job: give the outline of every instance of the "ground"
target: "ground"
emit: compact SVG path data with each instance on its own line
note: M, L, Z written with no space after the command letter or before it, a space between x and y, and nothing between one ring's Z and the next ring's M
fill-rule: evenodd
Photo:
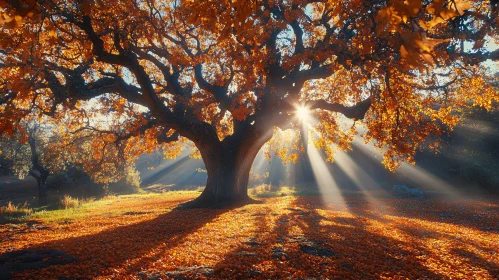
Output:
M334 196L321 197L316 195L298 196L289 195L259 199L263 202L234 209L178 209L176 205L200 195L198 191L185 191L108 197L86 203L73 209L38 212L22 223L0 225L0 254L24 249L33 250L57 250L77 259L77 262L14 273L14 279L83 279L96 278L137 279L200 278L223 279L271 278L364 279L392 278L399 279L495 279L499 274L499 197L446 198L435 196L424 199L407 199L378 195L366 196L366 193L351 193L342 198Z

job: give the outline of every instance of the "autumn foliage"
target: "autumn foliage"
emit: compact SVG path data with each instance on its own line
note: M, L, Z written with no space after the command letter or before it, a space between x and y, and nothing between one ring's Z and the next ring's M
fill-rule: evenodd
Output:
M159 277L163 279L175 279L171 273L186 267L208 267L212 270L208 276L193 272L185 274L186 278L206 279L277 279L290 278L393 279L418 278L441 279L495 279L499 272L499 261L497 257L498 223L497 200L471 199L455 201L432 199L423 201L382 198L377 201L383 206L370 203L362 197L349 197L342 203L324 204L319 196L273 198L260 205L249 205L235 210L193 209L186 210L172 209L180 202L196 195L173 193L169 196L161 195L146 198L122 197L104 200L90 211L85 209L67 210L69 219L65 218L28 225L0 225L0 239L0 253L21 249L58 249L78 259L77 263L53 266L39 270L29 270L13 275L17 279L58 279L64 277L102 279L137 279ZM305 246L315 246L330 253L319 255L304 252Z
M497 78L484 62L496 65L499 53L487 46L497 42L498 7L496 1L435 0L347 1L265 1L261 0L213 1L126 1L102 0L52 1L0 1L2 29L0 35L0 129L2 134L9 135L21 129L23 119L31 116L56 120L60 149L72 151L85 170L101 181L117 175L140 154L162 149L167 157L175 157L187 145L193 146L204 160L209 178L203 199L207 201L227 201L247 198L246 189L252 161L261 147L271 139L274 131L299 130L301 124L295 113L298 106L309 108L314 120L311 140L333 160L336 149L350 149L350 143L361 127L367 129L360 135L384 152L384 164L393 171L403 161L414 162L413 155L424 146L438 151L441 136L456 125L463 107L472 105L490 108L499 97L491 82ZM303 148L299 141L285 142L298 136L273 141L278 154L294 162Z

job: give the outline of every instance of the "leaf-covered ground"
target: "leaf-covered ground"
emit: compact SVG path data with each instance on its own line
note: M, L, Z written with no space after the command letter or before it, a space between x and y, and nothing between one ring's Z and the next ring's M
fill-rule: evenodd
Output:
M0 253L15 251L21 249L56 249L79 259L77 263L55 266L16 274L14 278L45 279L80 279L97 278L138 279L179 277L180 273L189 278L234 279L260 278L379 279L425 278L430 279L497 279L499 272L499 199L495 198L409 200L390 198L367 199L360 195L347 197L343 202L334 197L326 204L321 196L287 197L261 199L264 203L228 210L185 210L175 209L178 203L193 198L197 193L185 192L159 195L123 196L93 202L76 209L38 215L39 223L0 226Z

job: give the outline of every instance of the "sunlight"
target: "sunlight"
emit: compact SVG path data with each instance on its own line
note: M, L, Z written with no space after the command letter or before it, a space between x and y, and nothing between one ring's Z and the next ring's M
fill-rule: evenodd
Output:
M408 163L403 163L399 169L394 173L401 176L405 178L409 181L416 181L419 185L423 185L427 189L432 190L443 193L449 196L454 197L458 197L462 195L457 189L447 182L428 171L427 171L416 164L416 167ZM359 148L363 150L370 156L378 160L382 160L383 156L379 150L375 148L372 143L365 144L361 138L355 137L354 144L355 148Z
M366 189L379 188L379 186L372 177L357 164L345 151L339 151L334 154L335 159L335 163L337 163L340 169L342 169L359 188L366 190Z
M333 177L327 165L317 149L313 143L304 143L307 148L306 152L311 164L312 170L323 199L325 205L330 206L332 203L335 207L339 207L343 210L348 210L343 196L338 186L336 181ZM308 135L308 125L304 125L302 130L305 135Z
M267 171L270 164L269 163L265 157L263 151L263 147L258 153L256 156L254 161L252 165L253 172L259 174L263 174Z
M163 159L160 165L148 170L147 157L143 157L142 161L138 161L137 168L141 173L141 179L143 186L145 186L160 183L164 185L172 185L176 188L180 188L186 186L199 185L204 184L206 173L199 173L197 168L204 169L203 163L201 160L190 158L191 151L185 149L176 159Z
M299 120L303 122L307 122L310 121L311 117L311 113L310 109L304 106L297 106L296 114Z
M347 210L346 204L342 194L335 180L329 170L320 153L316 148L314 144L309 144L307 154L310 160L311 166L324 202L328 206L332 206L329 204L334 204L335 208L339 207L343 210Z
M409 164L404 163L398 171L401 174L410 178L414 178L418 180L422 184L424 184L426 188L439 192L451 197L458 198L462 195L459 190L444 180L433 174L425 170L418 166L413 166Z
M349 155L345 152L339 150L335 155L335 163L349 178L356 185L358 189L362 191L362 195L364 195L366 199L369 203L369 207L377 210L383 213L388 213L388 209L385 207L386 205L380 202L380 198L390 196L376 181L373 177L369 174Z
M296 168L296 164L292 163L287 163L285 167L285 170L284 185L289 186L294 186L296 181L296 172L297 172Z

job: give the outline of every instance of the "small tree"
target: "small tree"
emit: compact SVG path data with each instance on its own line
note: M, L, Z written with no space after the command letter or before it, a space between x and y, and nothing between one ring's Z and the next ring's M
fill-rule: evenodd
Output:
M18 134L11 138L4 137L0 142L1 149L6 158L12 161L12 171L21 179L28 175L32 176L36 179L39 191L38 202L40 206L47 205L47 188L46 186L47 178L52 174L48 168L42 161L47 142L43 138L39 124L33 124L26 127L26 135Z

